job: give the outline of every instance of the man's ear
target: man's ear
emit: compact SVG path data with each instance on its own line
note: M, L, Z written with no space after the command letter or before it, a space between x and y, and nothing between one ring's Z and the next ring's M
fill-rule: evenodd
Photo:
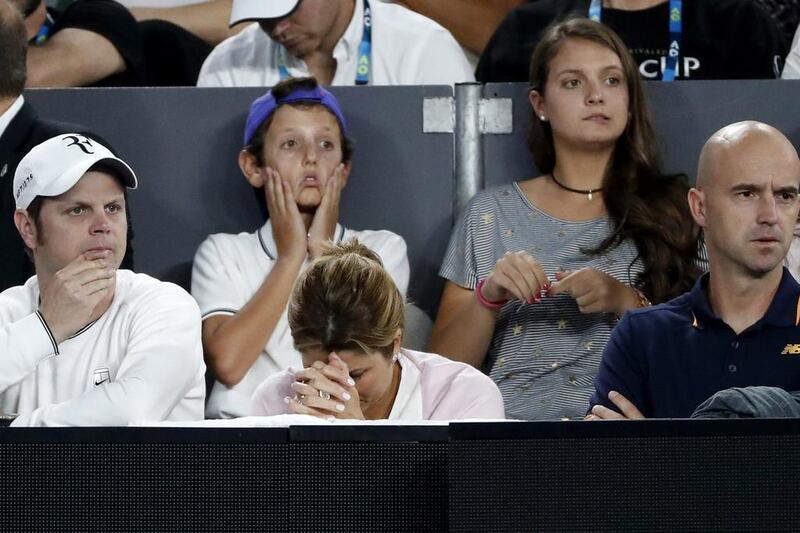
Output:
M14 222L21 237L26 246L32 250L36 249L38 242L38 235L36 226L31 215L25 209L17 209L14 213Z
M265 176L264 167L259 165L256 156L244 149L240 151L238 159L239 166L246 180L255 188L260 188L265 186Z
M691 214L695 222L699 227L704 228L706 227L706 213L707 207L704 190L701 188L691 188L688 193L687 198Z

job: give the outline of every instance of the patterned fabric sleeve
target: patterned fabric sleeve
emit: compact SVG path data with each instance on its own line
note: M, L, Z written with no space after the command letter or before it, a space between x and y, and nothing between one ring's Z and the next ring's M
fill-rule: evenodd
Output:
M474 290L478 280L478 267L475 255L474 242L477 215L477 200L482 194L481 192L468 203L454 228L442 266L439 273L440 276L462 287Z

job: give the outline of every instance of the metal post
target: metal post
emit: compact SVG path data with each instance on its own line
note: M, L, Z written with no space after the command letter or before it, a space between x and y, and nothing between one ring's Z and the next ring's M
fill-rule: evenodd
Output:
M483 188L484 182L482 151L482 141L480 104L483 87L478 83L457 83L455 87L455 123L454 142L455 164L455 203L454 207L456 216L460 214L462 210L473 195Z

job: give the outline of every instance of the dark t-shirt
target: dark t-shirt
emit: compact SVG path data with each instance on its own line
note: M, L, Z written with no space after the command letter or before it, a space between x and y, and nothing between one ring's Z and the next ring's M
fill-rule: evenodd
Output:
M784 42L787 48L791 43L796 30L800 21L800 0L758 0L764 6L775 22L782 36Z
M751 79L780 77L781 59L785 52L782 39L771 17L760 4L751 0L683 0L683 17L682 47L675 79ZM512 10L497 29L480 58L476 74L478 80L484 82L528 81L530 57L544 30L549 24L573 14L588 16L590 0L538 0ZM669 1L647 9L634 11L603 8L602 21L616 31L628 46L637 62L643 79L657 80L661 77L667 54L669 35L668 18Z
M145 72L141 38L137 22L127 8L112 0L77 0L62 11L49 9L50 36L66 28L74 28L86 30L99 34L112 43L124 60L126 65L125 71L108 77L93 84L95 86L139 86L145 84Z

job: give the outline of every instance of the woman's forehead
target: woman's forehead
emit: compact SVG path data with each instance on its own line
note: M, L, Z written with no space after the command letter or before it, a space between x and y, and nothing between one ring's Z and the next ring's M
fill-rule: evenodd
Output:
M604 45L588 39L576 38L569 38L564 41L557 52L550 61L550 72L557 74L557 70L574 70L622 68L621 60L615 51Z

